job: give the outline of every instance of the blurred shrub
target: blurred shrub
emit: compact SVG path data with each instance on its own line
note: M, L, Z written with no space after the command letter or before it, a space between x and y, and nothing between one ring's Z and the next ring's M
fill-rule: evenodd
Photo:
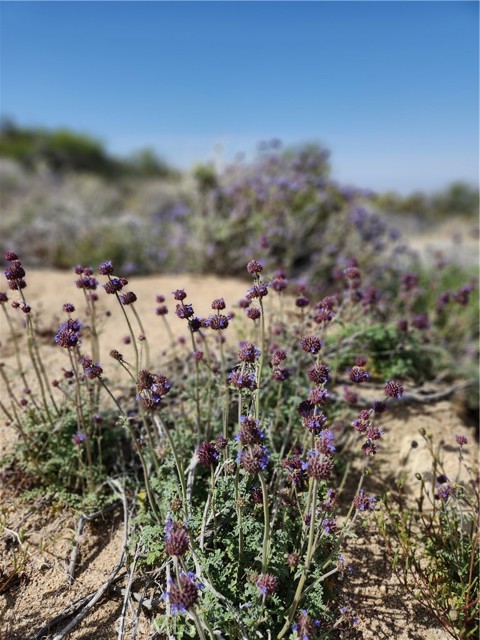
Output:
M415 192L406 196L402 196L393 192L388 192L377 195L374 200L380 208L391 213L406 215L415 215L419 218L429 221L449 218L456 216L462 216L473 219L477 219L479 207L479 192L477 188L462 182L455 182L446 189L432 195L428 195L421 192Z
M158 158L152 149L144 149L134 153L128 158L123 160L113 157L106 151L102 142L91 136L78 133L62 128L51 131L43 128L27 128L17 126L12 120L4 119L0 125L0 157L9 158L15 160L28 170L44 165L53 173L77 172L94 174L106 178L118 178L123 176L160 177L173 177L177 173L163 161Z

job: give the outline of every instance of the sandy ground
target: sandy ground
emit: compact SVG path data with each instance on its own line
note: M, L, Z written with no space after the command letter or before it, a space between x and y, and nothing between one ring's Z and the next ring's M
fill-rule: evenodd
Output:
M75 536L76 519L67 511L54 512L40 500L26 504L13 497L12 488L18 481L5 476L0 495L0 565L4 570L15 557L20 558L22 549L26 552L20 578L0 595L0 640L33 640L35 632L73 602L97 590L106 579L121 556L123 540L121 511L107 519L87 525L80 541L80 553L75 582L70 587L67 581L66 568ZM347 550L346 557L352 564L353 574L345 579L344 587L358 613L359 627L347 637L366 639L444 640L448 637L426 610L414 602L390 571L381 540L369 526ZM436 442L445 441L443 452L449 474L456 474L456 453L452 445L454 434L465 434L470 439L466 452L474 461L478 454L472 429L466 426L451 402L443 402L411 409L405 407L385 416L386 435L367 489L374 490L380 486L394 486L395 479L404 472L411 479L416 472L427 473L430 468L429 459L417 431L422 427L432 434ZM169 339L162 322L155 314L155 293L165 294L170 310L169 318L175 336L185 335L185 324L174 316L171 291L184 287L198 314L208 314L212 298L224 296L228 309L243 296L249 282L207 277L180 275L173 277L134 278L129 288L138 295L137 308L146 325L154 363L161 366ZM44 364L52 378L60 376L68 363L61 349L52 346L51 318L65 319L61 311L64 302L73 302L80 312L84 306L82 292L73 286L73 274L47 271L27 273L28 287L24 293L45 330ZM99 605L68 637L74 640L112 640L117 637L117 627L123 600L121 593L109 592ZM102 365L112 377L117 375L107 351L115 347L128 359L133 357L132 347L121 342L127 332L118 312L109 317L107 313L115 304L114 298L101 294L105 351L101 353ZM5 337L5 323L2 319L3 342L0 353L9 372L14 364L13 348ZM0 455L11 448L14 432L3 424L0 428ZM136 637L140 640L148 639L152 632L151 618L142 614ZM132 618L128 613L126 629L130 629ZM411 440L416 440L420 446L411 449ZM21 531L21 541L15 538Z

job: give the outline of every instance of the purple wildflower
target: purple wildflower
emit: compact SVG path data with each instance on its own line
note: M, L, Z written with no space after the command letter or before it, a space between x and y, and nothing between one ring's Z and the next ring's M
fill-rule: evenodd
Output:
M387 396L397 399L400 399L403 395L404 390L401 384L394 380L389 380L385 385L385 392Z
M278 585L278 578L272 574L261 574L257 580L255 585L259 588L261 595L265 596L273 594L276 590Z

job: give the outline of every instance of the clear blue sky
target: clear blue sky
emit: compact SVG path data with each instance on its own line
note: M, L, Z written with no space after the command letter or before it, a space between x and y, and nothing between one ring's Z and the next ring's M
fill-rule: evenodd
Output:
M478 2L358 2L1 2L1 111L23 125L66 126L100 137L113 152L124 153L149 145L179 167L214 157L213 146L221 142L227 160L240 150L250 155L258 141L276 137L287 143L317 140L332 150L333 175L340 181L378 189L393 188L403 192L418 188L429 190L442 187L453 179L478 181L478 34Z

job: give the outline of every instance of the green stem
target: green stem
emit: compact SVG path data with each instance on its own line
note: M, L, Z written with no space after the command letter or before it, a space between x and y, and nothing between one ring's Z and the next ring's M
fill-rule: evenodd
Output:
M264 533L262 549L262 573L266 573L268 568L270 544L270 523L268 499L268 491L266 483L262 473L259 473L258 475L262 488L264 519Z
M315 535L315 515L317 500L317 487L318 481L311 477L310 484L312 485L311 514L309 536L303 572L300 578L288 616L287 621L277 637L279 639L283 638L289 630L298 606L301 600L303 593L303 589L313 556L313 547Z

